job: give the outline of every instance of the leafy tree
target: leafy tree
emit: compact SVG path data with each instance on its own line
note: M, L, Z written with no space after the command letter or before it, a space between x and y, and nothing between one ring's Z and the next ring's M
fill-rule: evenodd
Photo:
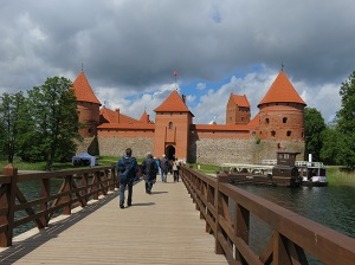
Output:
M322 141L321 136L322 132L326 129L326 126L323 118L321 114L317 109L313 108L305 108L305 146L306 152L305 150L305 155L308 156L308 154L312 154L314 160L319 161L320 159L320 154L322 146Z
M47 163L46 169L51 171L54 160L63 160L63 157L67 157L72 154L75 149L75 139L80 139L78 131L79 127L76 98L72 89L70 89L72 85L71 81L63 77L53 77L47 79L43 85L34 88L28 92L31 109L31 113L36 125L33 132L33 141L36 146L33 146L31 155L38 157L42 156Z
M325 164L332 165L340 165L341 163L340 156L342 148L342 141L340 140L342 136L335 128L328 127L323 131L321 136L323 144L322 147L320 154L320 158Z
M9 94L5 93L1 96L0 109L1 127L1 140L0 145L2 153L6 154L8 163L13 163L14 157L21 149L22 145L29 130L29 124L27 114L27 107L26 98L24 97L22 92L19 92L15 94Z
M337 113L338 126L337 127L342 136L342 151L340 155L341 162L348 167L354 167L355 163L355 70L349 77L347 81L343 83L340 89L340 94L342 98L342 107Z

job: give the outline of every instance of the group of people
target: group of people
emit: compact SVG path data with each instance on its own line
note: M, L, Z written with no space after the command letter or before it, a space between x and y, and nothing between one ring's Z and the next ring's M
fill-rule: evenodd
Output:
M127 207L132 206L132 198L133 184L135 179L139 176L143 176L145 183L145 189L146 193L151 194L152 188L156 181L157 174L161 175L161 181L167 183L167 177L169 172L173 174L174 182L179 182L179 172L181 164L176 157L174 160L169 160L167 156L163 155L161 160L155 157L149 152L147 156L143 161L140 168L135 157L132 156L132 148L127 148L123 157L119 159L116 165L117 176L118 176L120 185L119 189L119 204L120 208L124 208L125 197L125 193L126 187L128 190Z

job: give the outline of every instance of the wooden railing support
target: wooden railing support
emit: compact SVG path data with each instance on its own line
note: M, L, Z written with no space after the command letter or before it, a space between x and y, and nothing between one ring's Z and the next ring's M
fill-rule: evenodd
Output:
M6 231L0 233L0 247L7 247L12 245L13 232L14 220L15 195L16 189L16 185L18 170L14 168L12 164L10 164L3 168L3 175L9 176L10 180L5 186L4 194L0 194L0 209L7 209L7 214L3 216L0 216L0 225L7 225Z
M186 167L181 167L182 179L195 203L199 204L197 208L206 221L206 232L213 233L215 240L215 254L224 254L229 264L260 265L280 264L285 265L292 264L309 265L306 253L315 257L325 264L332 264L353 265L355 258L355 240L349 237L312 221L262 198L237 187L229 182L232 175L220 174L215 178ZM255 216L271 228L270 238L260 254L256 253L249 244L250 226L250 216Z

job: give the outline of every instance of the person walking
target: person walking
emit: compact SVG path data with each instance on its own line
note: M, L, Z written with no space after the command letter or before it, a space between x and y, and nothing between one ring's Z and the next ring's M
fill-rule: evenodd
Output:
M161 162L162 179L162 182L167 182L167 176L169 168L169 161L165 154L164 154L162 159Z
M156 175L158 171L157 165L155 160L153 158L152 154L148 153L147 157L142 163L142 170L144 175L145 183L145 189L146 193L151 194L151 191L153 186L156 181Z
M163 181L163 177L161 167L161 161L158 157L154 157L154 159L156 163L158 171L157 174L161 176L161 181Z
M125 155L120 159L118 161L116 165L116 168L120 183L119 198L119 205L122 210L124 208L125 194L124 195L127 186L128 188L128 192L127 205L128 207L132 205L133 185L133 183L139 170L138 164L136 160L132 155L132 149L128 147L125 151Z
M173 174L174 182L179 182L179 167L180 167L178 159L179 158L175 158L175 159L173 163L172 170L173 170Z

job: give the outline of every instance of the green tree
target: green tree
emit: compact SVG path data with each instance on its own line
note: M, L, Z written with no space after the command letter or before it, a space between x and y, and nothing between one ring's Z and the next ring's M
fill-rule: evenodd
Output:
M342 146L342 141L340 140L342 136L336 129L337 128L328 127L323 131L321 136L323 144L322 147L320 154L320 158L325 164L330 165L340 165L341 163L340 157Z
M340 95L342 98L342 104L341 108L337 113L337 120L338 124L337 128L341 135L342 149L340 154L340 159L343 165L345 165L350 168L355 166L355 161L355 70L349 77L347 81L342 84L340 90Z
M19 92L15 94L9 94L5 93L1 96L0 101L1 136L0 145L2 153L6 154L8 163L13 163L14 157L20 150L28 132L28 128L29 124L27 114L27 107L26 98L24 97L22 92Z
M60 160L73 154L75 149L75 139L80 139L78 130L79 126L77 107L77 103L74 92L71 88L73 82L63 77L53 77L47 79L43 85L34 88L28 92L31 109L31 113L36 125L33 134L33 141L35 145L32 150L32 154L38 156L42 155L47 164L46 169L51 171L54 160Z
M306 158L311 153L315 161L320 161L320 154L322 147L323 142L321 136L322 132L326 129L326 125L323 118L321 114L317 109L313 108L305 108L305 154Z

